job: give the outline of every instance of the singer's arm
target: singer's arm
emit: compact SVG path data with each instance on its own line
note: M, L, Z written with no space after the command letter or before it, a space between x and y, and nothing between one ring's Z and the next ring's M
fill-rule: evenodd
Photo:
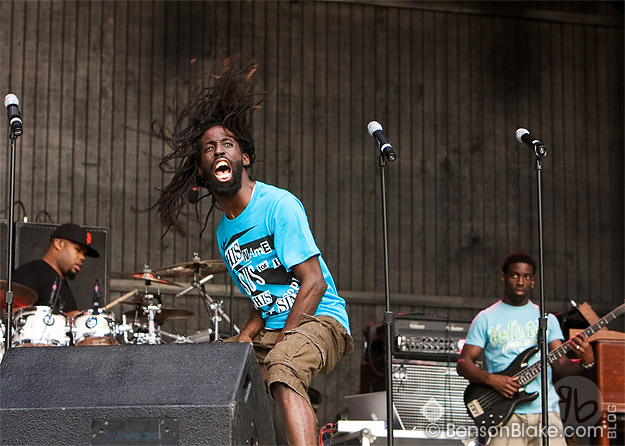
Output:
M240 333L238 338L239 342L247 342L253 345L253 338L260 333L260 331L265 327L265 322L260 312L256 308L252 308L249 315L248 320L242 329Z
M327 289L327 283L325 282L319 261L318 255L316 255L293 267L293 272L295 276L300 282L300 288L298 291L297 296L279 336L276 341L276 344L284 339L285 332L296 327L300 324L302 314L314 315L320 302Z

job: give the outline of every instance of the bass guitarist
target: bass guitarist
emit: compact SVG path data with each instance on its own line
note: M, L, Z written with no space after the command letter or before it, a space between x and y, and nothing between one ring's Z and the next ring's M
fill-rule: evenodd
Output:
M532 256L522 251L508 254L503 263L500 278L504 286L504 295L502 299L479 313L473 321L457 364L457 372L473 383L490 386L509 400L513 400L520 390L530 393L538 392L538 396L531 401L523 402L514 408L514 413L502 428L489 430L491 446L540 445L542 441L540 428L541 418L540 377L529 382L522 390L517 378L502 373L522 352L537 344L539 307L530 301L533 287L536 263ZM573 351L579 359L569 359L564 355L551 364L558 376L576 374L594 366L594 355L587 339L582 334L569 339ZM548 366L549 442L550 446L566 446L563 434L563 426L559 413L559 399L552 381L552 369ZM563 344L563 335L555 317L549 313L547 328L548 347L551 352ZM483 350L488 371L480 369L475 362ZM539 361L540 353L530 359L529 364ZM484 439L484 433L479 432L479 437Z

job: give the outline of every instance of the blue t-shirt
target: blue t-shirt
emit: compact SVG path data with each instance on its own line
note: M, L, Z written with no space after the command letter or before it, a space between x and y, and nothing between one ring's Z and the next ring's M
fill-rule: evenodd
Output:
M480 347L484 350L489 373L497 373L506 369L520 353L532 346L537 346L538 321L540 314L538 306L530 302L522 306L513 306L500 301L480 312L473 321L466 338L466 343ZM515 413L542 413L540 394L541 378L540 374L525 386L525 391L529 393L539 391L539 397L530 402L521 404L516 407ZM551 366L548 366L548 406L550 412L559 412L559 398L553 385ZM555 316L548 314L547 335L548 343L558 339L563 340L563 334ZM538 353L529 360L530 365L540 360L540 354Z
M251 199L242 213L233 219L229 219L224 215L219 224L216 234L220 252L236 285L242 293L248 295L265 321L265 329L279 329L283 328L290 310L297 296L300 286L299 280L294 276L292 268L314 256L318 256L323 276L327 284L327 289L315 312L315 316L326 315L335 318L350 332L348 318L345 307L345 301L338 295L334 281L325 262L321 256L310 229L303 205L294 195L285 190L256 181Z

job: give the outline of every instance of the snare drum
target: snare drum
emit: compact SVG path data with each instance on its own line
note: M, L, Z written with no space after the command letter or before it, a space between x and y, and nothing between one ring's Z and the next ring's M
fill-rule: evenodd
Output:
M14 320L14 330L12 342L14 346L36 345L41 346L66 346L70 345L70 339L69 335L70 331L67 318L64 314L53 314L51 307L45 306L23 307L15 313Z
M73 318L73 323L72 332L75 345L114 345L119 343L115 339L115 317L113 312L104 311L94 314L93 308L78 314Z

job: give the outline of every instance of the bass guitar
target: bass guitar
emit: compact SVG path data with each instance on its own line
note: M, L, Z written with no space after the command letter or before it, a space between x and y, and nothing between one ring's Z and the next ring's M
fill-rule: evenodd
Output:
M538 392L528 393L524 391L524 386L534 379L541 371L540 361L528 366L529 359L539 351L539 346L533 346L520 353L510 365L503 371L497 373L502 375L518 377L519 391L511 398L507 398L490 386L483 384L469 384L464 393L464 401L469 415L480 430L485 430L505 424L510 418L519 404L533 400L538 397ZM620 306L587 328L582 332L587 338L625 312L625 303ZM548 366L567 353L571 348L570 343L566 342L549 353L547 357Z

